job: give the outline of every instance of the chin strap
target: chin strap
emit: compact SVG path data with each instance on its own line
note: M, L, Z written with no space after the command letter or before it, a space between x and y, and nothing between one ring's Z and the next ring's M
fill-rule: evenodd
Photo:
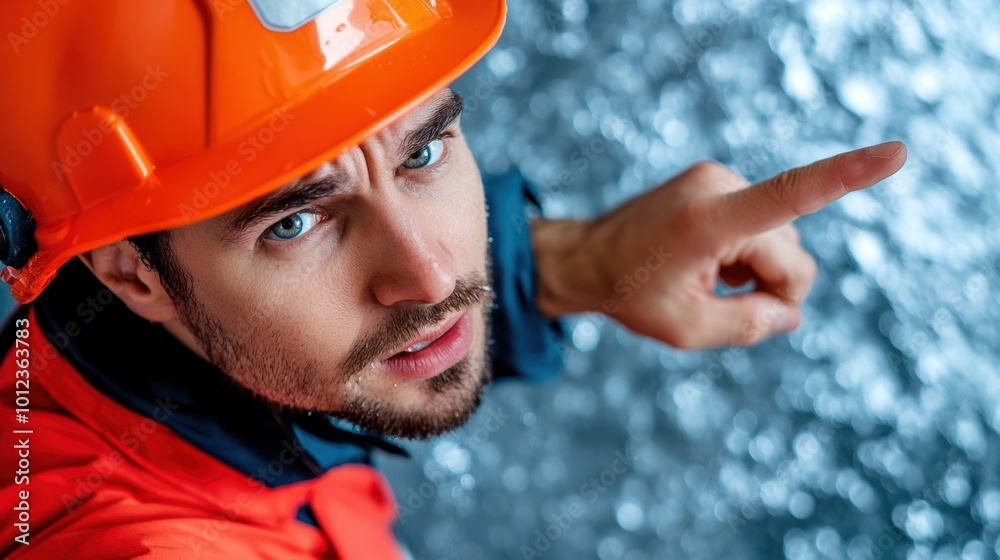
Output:
M6 265L0 274L0 278L12 285L21 277L20 270L37 251L37 244L34 236L36 225L31 215L23 205L12 195L8 192L0 190L0 260Z

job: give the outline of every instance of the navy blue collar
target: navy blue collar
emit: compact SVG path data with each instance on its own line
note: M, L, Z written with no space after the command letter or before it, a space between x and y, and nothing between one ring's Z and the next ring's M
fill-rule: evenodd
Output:
M62 267L56 277L33 305L48 338L90 384L122 405L138 413L156 419L156 409L168 405L173 410L163 423L196 447L233 468L254 477L271 487L310 479L336 466L348 463L371 464L371 451L377 448L405 456L407 451L390 442L318 413L293 412L268 404L235 384L219 370L189 350L160 325L148 322L133 313L89 272L76 258Z

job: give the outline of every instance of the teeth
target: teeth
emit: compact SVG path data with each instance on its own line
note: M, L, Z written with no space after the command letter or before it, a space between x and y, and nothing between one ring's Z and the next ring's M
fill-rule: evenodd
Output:
M405 352L410 353L419 351L425 348L430 345L432 341L426 341L414 345L406 349Z

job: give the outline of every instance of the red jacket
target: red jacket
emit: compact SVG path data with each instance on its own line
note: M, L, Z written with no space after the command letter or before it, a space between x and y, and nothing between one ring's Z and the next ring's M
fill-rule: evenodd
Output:
M397 558L402 556L391 530L396 507L385 481L369 466L373 449L404 454L388 440L343 429L323 414L272 414L272 410L234 388L227 377L186 349L164 330L132 314L75 259L67 263L30 309L27 328L11 319L0 336L0 425L4 439L0 459L2 487L0 556L14 558L224 558L236 560L268 558ZM524 208L538 208L538 189L514 172L485 180L497 307L491 314L494 376L545 380L561 371L560 342L565 334L561 322L547 320L535 308L535 266ZM26 407L16 403L18 391L28 391ZM17 422L18 407L26 408L27 424ZM30 363L17 364L27 352ZM25 474L16 474L24 460ZM28 523L15 526L24 515Z
M13 559L111 558L302 559L327 558L360 559L399 558L403 556L390 529L397 510L389 488L379 473L366 465L341 465L312 480L270 488L197 449L162 424L123 407L89 385L46 339L32 310L26 317L26 344L13 342L0 365L0 425L5 439L0 464L3 479L1 556ZM28 348L28 377L15 388L19 358L15 350ZM320 529L295 519L295 512L307 501L312 507ZM27 423L17 422L16 390L28 390ZM14 540L27 529L27 546ZM18 517L28 520L26 525L18 525Z

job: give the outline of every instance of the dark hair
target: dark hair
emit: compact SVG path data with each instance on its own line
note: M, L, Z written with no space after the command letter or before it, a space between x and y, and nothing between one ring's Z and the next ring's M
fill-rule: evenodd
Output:
M178 262L175 254L171 245L170 231L161 231L143 235L130 237L128 241L137 251L144 264L149 268L157 273L160 278L161 284L170 297L175 301L186 299L191 296L191 278Z

